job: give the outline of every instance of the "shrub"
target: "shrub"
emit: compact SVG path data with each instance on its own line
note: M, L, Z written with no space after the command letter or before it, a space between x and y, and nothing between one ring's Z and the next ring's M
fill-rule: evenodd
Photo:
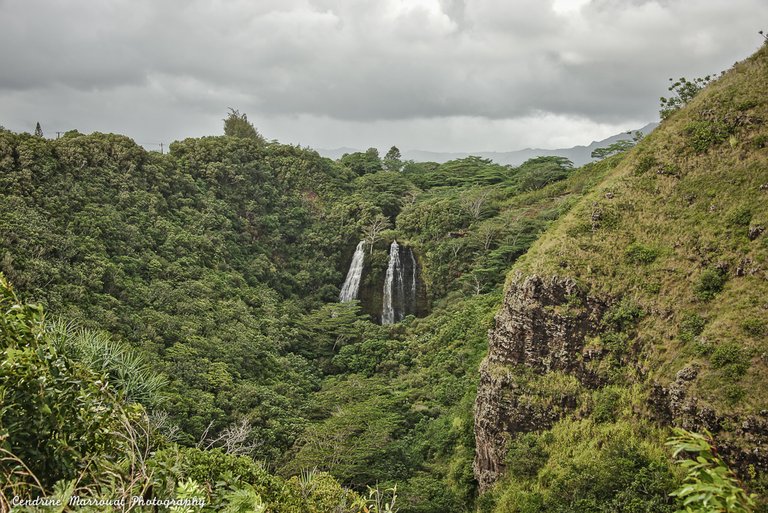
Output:
M640 243L634 243L629 246L625 252L625 256L628 262L634 264L649 264L656 260L660 253L658 248L647 246Z
M631 327L642 317L643 313L642 309L634 302L627 298L623 298L621 301L613 305L606 313L603 319L604 325L617 331L624 331Z
M747 352L739 345L731 342L717 346L712 353L710 357L710 361L714 367L720 369L726 379L733 382L739 380L749 368L749 358Z
M723 394L728 404L732 405L736 404L744 398L745 392L744 388L736 384L730 384L723 387Z
M674 511L672 502L668 497L668 491L674 487L675 480L662 453L637 437L637 427L623 422L596 424L589 420L574 421L568 420L558 424L544 437L538 434L529 435L533 439L540 438L532 444L525 440L522 454L537 454L527 448L540 446L549 456L533 478L511 473L496 489L499 497L494 511L498 513L518 512L535 513L585 512L604 513L619 511L637 513L670 513Z
M451 513L465 511L460 502L442 480L425 474L410 478L404 487L404 491L398 494L397 505L400 509L409 513Z
M746 207L741 207L735 209L728 214L727 220L728 224L733 226L742 227L746 227L750 224L752 217L752 213L750 209Z
M768 330L766 330L766 324L763 320L756 318L749 318L742 321L741 325L741 329L748 335L755 338L760 337L765 335Z
M640 156L634 169L634 173L637 175L641 175L644 174L653 168L658 165L658 161L653 155L649 154L644 154Z
M549 457L549 453L544 446L542 439L543 435L531 433L525 433L511 440L509 444L506 459L507 468L511 475L527 478L534 478L547 461Z
M61 479L72 479L92 469L90 460L98 460L105 455L126 453L128 449L124 432L128 424L138 416L141 408L125 409L116 397L115 391L105 384L103 376L89 370L77 362L59 354L45 336L44 312L40 306L21 304L1 272L0 275L0 448L4 454L0 467L0 475L16 477L20 483L33 477L21 470L19 459L46 489ZM17 459L4 457L13 454Z
M662 120L667 118L682 107L686 105L705 87L715 78L710 75L703 77L699 77L689 80L683 77L676 81L671 78L668 81L673 82L667 90L675 94L669 98L663 97L660 98L660 116Z
M723 122L701 121L695 121L688 124L685 128L685 134L689 137L690 143L694 150L698 153L703 153L713 146L721 143L728 139L733 132L733 128Z
M746 356L745 352L741 346L735 343L726 343L718 346L714 351L710 359L713 365L717 368L721 368L727 365L738 363L744 363L746 360Z
M622 396L621 391L614 387L606 387L605 389L598 391L595 395L594 409L592 415L595 421L599 423L614 422L616 419Z
M680 324L680 329L678 337L684 342L689 343L693 342L695 338L702 333L705 326L705 321L702 317L695 313L688 313L683 315Z
M695 286L694 290L697 297L702 300L710 300L718 293L722 291L727 281L727 277L723 271L719 269L710 269L703 270L698 282Z

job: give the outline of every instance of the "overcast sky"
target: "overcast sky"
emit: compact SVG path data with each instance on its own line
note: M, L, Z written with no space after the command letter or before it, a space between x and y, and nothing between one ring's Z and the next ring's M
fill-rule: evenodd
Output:
M512 150L527 147L564 147L587 143L657 120L658 97L666 92L668 77L692 77L720 71L753 53L760 45L759 29L768 29L768 0L140 0L0 0L0 125L16 131L32 131L39 120L47 137L65 129L125 133L144 145L195 136L220 134L228 106L240 109L268 139L322 148L375 146L440 151Z

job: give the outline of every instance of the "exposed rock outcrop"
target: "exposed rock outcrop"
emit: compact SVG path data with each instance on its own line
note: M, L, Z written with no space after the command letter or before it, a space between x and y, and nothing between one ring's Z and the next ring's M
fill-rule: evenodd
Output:
M482 492L498 478L505 468L504 460L508 439L515 434L549 427L564 413L575 406L575 399L566 394L548 398L544 401L530 401L530 394L537 393L520 381L519 376L541 376L548 373L557 372L573 376L586 386L595 385L595 378L586 364L594 355L585 350L585 338L596 331L607 308L607 303L587 295L574 280L557 277L543 278L535 275L527 277L518 275L508 287L503 305L489 334L489 352L480 369L480 382L475 407L476 456L473 468Z
M652 385L649 402L651 416L663 424L667 424L698 432L708 431L715 436L719 451L735 469L746 475L755 470L762 472L768 471L768 411L764 410L755 415L742 416L733 414L729 415L720 414L702 402L688 390L698 376L699 368L695 364L683 368L677 374L674 381L665 386L658 383Z

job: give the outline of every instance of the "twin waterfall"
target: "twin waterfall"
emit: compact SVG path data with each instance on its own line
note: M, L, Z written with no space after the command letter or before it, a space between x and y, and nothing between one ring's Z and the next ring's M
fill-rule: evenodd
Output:
M351 301L357 298L364 264L364 241L360 241L357 246L353 256L351 264L344 283L341 290L339 298L341 302L346 302Z
M396 323L404 319L408 314L416 314L419 288L418 283L418 266L416 258L411 248L398 245L397 241L393 241L390 246L388 265L385 274L381 299L381 324L387 325ZM339 296L340 302L346 302L358 299L364 266L364 240L357 245L351 264ZM364 288L363 301L369 312L377 307L378 301L371 297L370 283Z
M381 323L384 325L393 324L402 319L402 308L400 312L396 311L395 304L402 304L404 296L404 289L402 267L400 259L400 248L396 241L393 241L390 247L389 262L386 274L383 291L383 299Z

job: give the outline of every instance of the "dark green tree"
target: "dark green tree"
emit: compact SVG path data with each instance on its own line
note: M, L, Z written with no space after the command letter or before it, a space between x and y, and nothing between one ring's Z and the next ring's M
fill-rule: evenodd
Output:
M360 176L371 173L375 173L382 170L382 162L377 148L370 148L364 152L356 152L349 154L344 154L340 160L341 164Z
M392 146L385 155L383 163L386 170L391 171L401 171L403 164L401 160L401 152L396 146Z
M37 122L34 134L37 137L43 137L44 135L41 126L39 122Z
M261 143L265 142L264 138L251 123L247 120L247 114L243 113L241 114L237 109L230 108L230 111L228 115L224 120L224 135L234 137L252 139Z

